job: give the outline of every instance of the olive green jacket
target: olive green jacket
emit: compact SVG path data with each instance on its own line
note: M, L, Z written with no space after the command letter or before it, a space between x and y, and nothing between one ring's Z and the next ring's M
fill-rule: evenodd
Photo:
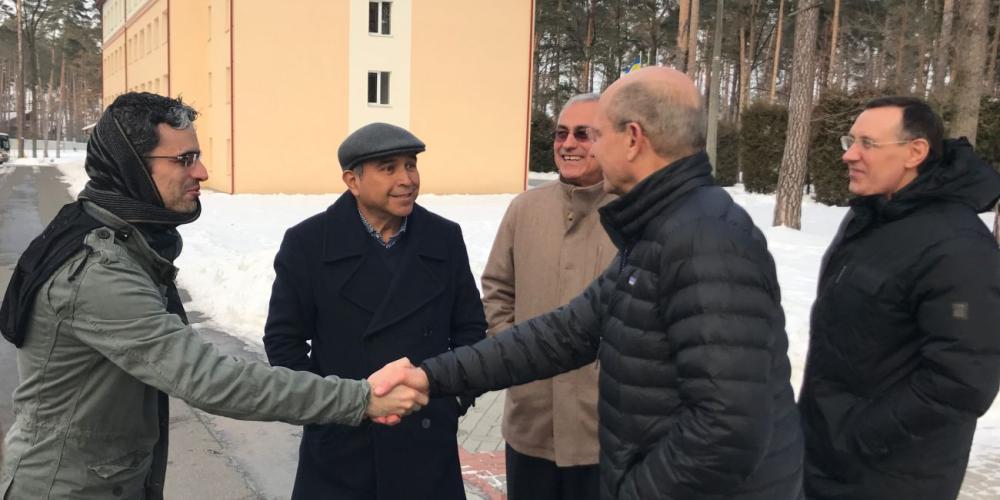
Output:
M85 250L68 260L38 292L25 342L18 353L19 385L12 396L16 419L6 438L3 467L0 476L0 499L128 498L162 497L162 481L149 481L151 471L164 470L165 453L154 455L153 450L160 437L158 421L158 391L162 391L205 411L238 419L288 422L294 424L321 423L359 424L365 415L370 390L367 382L319 376L222 355L177 316L166 311L165 289L153 276L173 278L177 269L156 254L136 229L89 202L85 210L106 225L85 236Z

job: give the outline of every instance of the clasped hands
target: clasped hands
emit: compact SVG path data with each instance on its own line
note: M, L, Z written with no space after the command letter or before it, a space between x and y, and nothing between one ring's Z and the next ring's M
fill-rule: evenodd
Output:
M412 365L408 358L404 357L388 364L368 377L371 393L367 410L367 415L375 422L386 425L394 425L399 423L402 417L419 410L429 402L429 383L426 373L421 369Z

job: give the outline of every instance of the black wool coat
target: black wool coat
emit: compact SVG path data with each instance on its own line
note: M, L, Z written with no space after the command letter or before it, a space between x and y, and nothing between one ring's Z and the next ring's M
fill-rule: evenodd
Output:
M702 152L675 162L643 180L628 193L601 209L602 222L620 252L607 270L570 304L518 325L487 340L424 361L433 394L475 393L544 378L599 360L599 390L600 494L602 499L794 500L801 497L802 438L789 377L788 344L775 269L763 235L724 190L713 185L707 156Z
M977 212L991 209L1000 194L1000 176L985 162L977 158L965 140L946 141L944 160L921 165L917 179L887 200L879 196L856 199L824 259L812 314L810 344L800 402L807 453L805 483L808 498L856 500L897 499L950 500L957 497L965 472L977 418L990 408L1000 382L1000 249Z
M394 274L383 259L384 251L364 229L353 194L346 192L327 210L287 230L275 261L276 274L264 336L265 349L272 365L361 380L388 363L406 355L415 363L458 346L471 344L485 336L486 322L459 226L417 205L409 217L406 231L392 251L398 251ZM400 499L465 499L456 441L457 421L472 399L461 403L454 397L433 398L428 406L391 428L365 421L361 426L315 425L304 428L293 499L391 500Z

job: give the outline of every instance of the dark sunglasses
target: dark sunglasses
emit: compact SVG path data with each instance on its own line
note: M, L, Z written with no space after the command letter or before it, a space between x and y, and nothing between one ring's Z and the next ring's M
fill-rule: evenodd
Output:
M176 156L144 156L143 159L169 159L181 164L184 167L189 167L199 160L200 156L200 152L191 152Z
M574 139L579 142L589 142L590 140L587 129L589 127L577 127L572 132ZM559 129L554 132L554 139L558 142L563 142L569 137L570 133L569 129Z

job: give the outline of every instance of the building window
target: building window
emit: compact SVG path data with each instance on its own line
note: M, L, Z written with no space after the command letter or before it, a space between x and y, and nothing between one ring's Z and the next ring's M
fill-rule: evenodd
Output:
M368 98L367 102L370 104L389 105L389 82L390 72L368 72Z
M391 32L390 14L392 1L369 1L369 33L374 34L389 35Z

